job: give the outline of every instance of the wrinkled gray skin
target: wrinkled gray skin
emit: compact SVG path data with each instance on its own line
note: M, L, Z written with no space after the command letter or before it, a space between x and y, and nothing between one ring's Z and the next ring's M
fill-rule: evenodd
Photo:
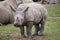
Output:
M9 4L8 1L4 1L0 2L0 25L4 25L9 23L13 23L14 17L13 19L14 15L14 14L16 10L15 6L12 6L15 4ZM12 0L10 0L10 1L11 1Z
M23 0L23 3L30 3L34 1L31 0Z
M23 35L24 37L24 26L26 26L26 30L28 38L29 37L31 37L31 29L34 24L35 26L35 31L34 35L38 35L38 32L40 31L39 35L40 33L40 35L44 35L44 30L45 24L47 17L47 11L45 7L43 5L35 3L30 3L28 4L23 4L19 5L18 9L17 7L16 15L14 17L14 26L20 27L22 37ZM41 27L38 25L41 24Z
M18 5L23 3L23 0L16 0L16 1Z
M17 9L18 5L16 0L5 0L7 4L9 4L15 11Z
M31 0L16 0L18 5L19 5L23 3L30 3L34 1Z

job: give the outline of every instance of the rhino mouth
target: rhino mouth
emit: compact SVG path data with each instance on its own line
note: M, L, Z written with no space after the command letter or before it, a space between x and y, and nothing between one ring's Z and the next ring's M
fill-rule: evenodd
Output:
M14 25L15 27L19 27L21 25Z
M14 24L15 27L20 27L22 25Z

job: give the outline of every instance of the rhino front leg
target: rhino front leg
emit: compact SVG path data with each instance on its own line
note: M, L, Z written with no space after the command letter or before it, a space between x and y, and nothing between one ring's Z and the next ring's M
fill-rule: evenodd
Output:
M21 37L25 37L24 32L24 26L22 26L20 27Z
M31 37L31 31L33 23L34 22L29 22L28 21L27 26L26 30L27 28L26 32L27 30L27 36L30 37Z
M0 23L0 27L1 26L4 24Z

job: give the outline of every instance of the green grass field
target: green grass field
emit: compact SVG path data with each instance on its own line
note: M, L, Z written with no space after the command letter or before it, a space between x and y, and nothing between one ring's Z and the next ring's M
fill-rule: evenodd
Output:
M48 14L49 15L45 26L45 34L47 34L48 35L48 40L60 40L60 4L55 4L55 5L49 5L50 6L46 5L46 7L48 11ZM5 26L0 26L0 33L3 33L5 35L6 33L11 33L11 34L19 33L20 31L19 31L19 28L14 27L13 24L5 25ZM4 40L10 40L8 38L5 38ZM32 32L33 32L34 30ZM34 28L33 29L34 29Z

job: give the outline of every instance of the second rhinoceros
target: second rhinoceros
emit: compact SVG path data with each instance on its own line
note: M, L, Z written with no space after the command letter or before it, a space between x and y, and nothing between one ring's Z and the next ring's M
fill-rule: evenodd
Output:
M15 11L16 11L15 8L16 7L11 6L14 4L9 5L9 3L6 3L9 1L4 1L0 2L0 25L11 23L13 23L13 20L15 19L13 19Z

